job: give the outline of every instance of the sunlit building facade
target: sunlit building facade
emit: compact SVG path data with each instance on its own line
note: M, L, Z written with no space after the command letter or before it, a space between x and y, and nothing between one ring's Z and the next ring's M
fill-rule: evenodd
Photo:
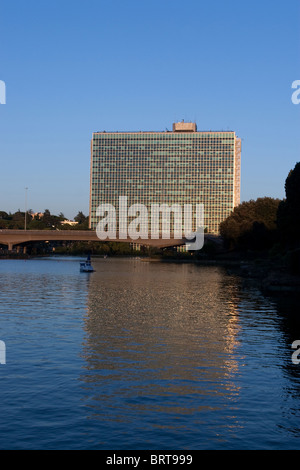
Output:
M200 204L204 204L204 225L209 233L218 234L220 224L240 202L240 185L241 141L233 131L198 131L195 123L178 122L173 124L173 131L155 132L93 132L91 144L90 210L90 227L95 230L98 219L95 211L100 204L109 203L118 208L119 196L127 196L129 206L135 203L141 203L150 208L151 204Z

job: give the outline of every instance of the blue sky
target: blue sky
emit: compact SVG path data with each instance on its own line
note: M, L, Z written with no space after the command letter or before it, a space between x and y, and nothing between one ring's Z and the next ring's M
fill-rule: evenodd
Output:
M50 0L2 0L0 4L0 77L6 84L6 105L0 105L0 156L1 160L0 209L13 212L25 207L25 187L28 187L28 207L36 211L47 209L56 214L63 212L66 217L73 218L79 210L88 215L89 204L90 139L93 131L112 130L170 130L174 121L183 119L197 122L198 130L234 130L242 140L242 175L241 198L245 200L266 196L283 198L285 177L300 159L300 106L292 103L292 82L300 79L300 0L269 0L245 2L235 0L191 1L165 0Z

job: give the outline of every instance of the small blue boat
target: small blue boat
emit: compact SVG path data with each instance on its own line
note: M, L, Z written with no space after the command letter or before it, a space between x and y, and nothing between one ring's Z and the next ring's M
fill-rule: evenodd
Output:
M88 254L87 260L84 262L80 262L80 272L94 272L94 270L91 264L90 254L89 256Z

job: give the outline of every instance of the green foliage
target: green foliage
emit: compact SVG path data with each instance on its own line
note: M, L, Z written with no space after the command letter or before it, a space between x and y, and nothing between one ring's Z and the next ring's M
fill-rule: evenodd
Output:
M9 220L9 216L6 212L2 211L0 211L0 220Z
M89 218L80 211L74 219L79 223L73 226L66 224L62 224L62 222L65 218L63 212L58 215L51 214L50 209L45 209L44 213L40 216L37 215L33 218L31 214L32 211L28 211L26 217L26 226L27 230L88 230L88 226ZM13 214L9 214L4 211L0 211L0 229L25 229L25 212L18 211Z
M300 250L299 248L288 252L286 256L286 261L287 267L289 271L291 274L299 276L300 274Z
M50 230L55 229L59 229L61 226L61 219L59 216L53 215L52 215L48 209L45 209L43 217L40 218L40 220L44 226L45 229ZM31 229L30 225L28 228Z
M230 216L220 224L220 233L226 243L227 247L232 248L258 250L263 250L271 247L276 239L276 226L277 210L281 200L266 197L242 203L236 207Z
M282 241L292 246L299 245L300 241L300 161L295 165L294 169L289 172L285 182L285 187L286 199L281 202L278 208L277 217L277 224L280 235Z
M88 216L85 216L80 210L77 215L74 217L74 221L78 222L78 225L84 225L88 227L88 224L89 220Z

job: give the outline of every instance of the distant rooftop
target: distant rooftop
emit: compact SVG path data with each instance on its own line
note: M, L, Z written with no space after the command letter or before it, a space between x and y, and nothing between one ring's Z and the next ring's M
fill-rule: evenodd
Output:
M167 129L164 131L108 131L104 131L106 130L94 132L94 134L103 133L116 134L114 133L125 134L132 134L143 133L145 134L160 133L164 132L169 133L181 133L179 132L186 133L190 133L197 132L197 124L194 122L185 122L183 119L182 121L173 123L172 131L171 131ZM214 133L222 132L222 133L226 132L231 133L235 131L230 130L226 129L228 130L202 130L198 132L207 133L209 132Z
M190 122L184 122L184 120L180 121L182 122L173 123L173 132L197 132L197 127L196 123Z

